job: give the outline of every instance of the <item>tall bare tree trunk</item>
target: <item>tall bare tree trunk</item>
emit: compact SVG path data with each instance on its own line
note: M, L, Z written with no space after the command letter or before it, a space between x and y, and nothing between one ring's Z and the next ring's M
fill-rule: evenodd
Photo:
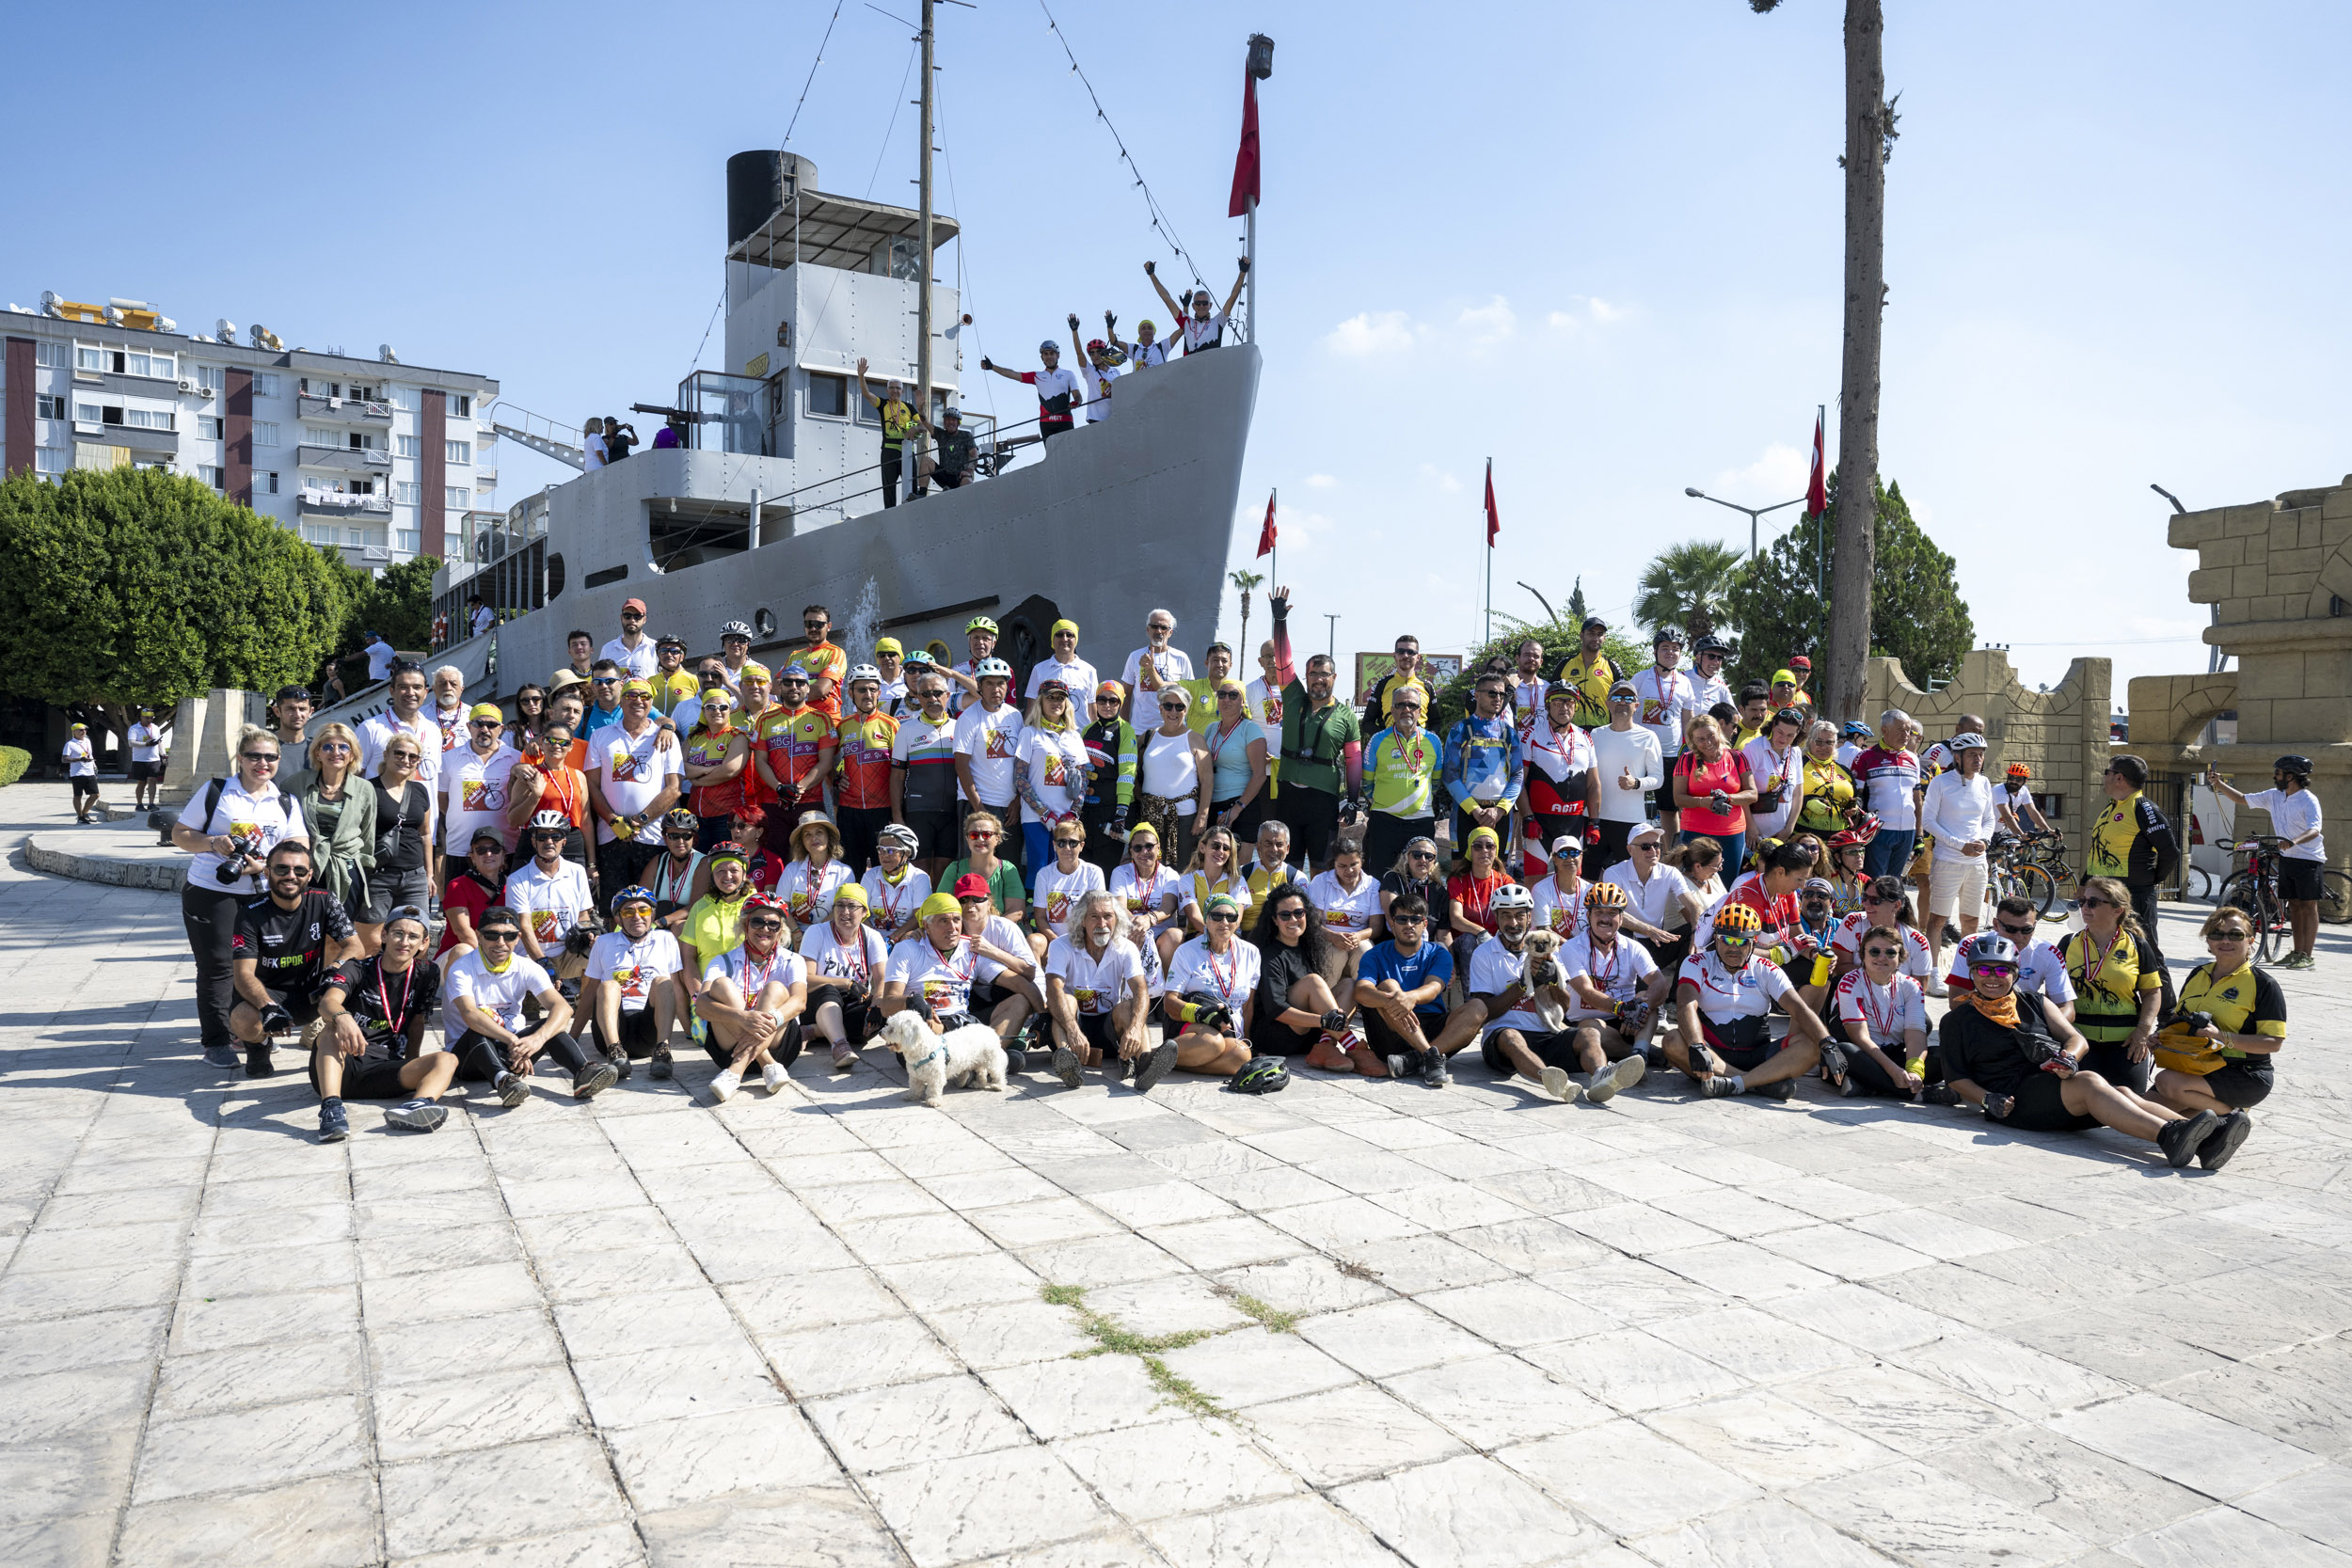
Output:
M1841 718L1857 717L1862 705L1871 621L1882 330L1884 295L1885 108L1882 0L1847 0L1845 29L1846 86L1846 222L1844 336L1832 611L1827 649L1829 709Z

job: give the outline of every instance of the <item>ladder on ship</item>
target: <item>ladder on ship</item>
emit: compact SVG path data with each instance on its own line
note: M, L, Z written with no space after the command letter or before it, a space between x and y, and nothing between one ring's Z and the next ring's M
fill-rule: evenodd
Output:
M492 426L503 437L579 470L585 470L585 452L577 442L577 433L569 432L553 421L504 400L494 405Z

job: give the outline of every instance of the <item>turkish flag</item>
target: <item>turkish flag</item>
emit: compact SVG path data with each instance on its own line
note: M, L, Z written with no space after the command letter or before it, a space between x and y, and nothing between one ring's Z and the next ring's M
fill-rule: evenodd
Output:
M1260 197L1260 152L1257 107L1255 98L1255 79L1245 71L1245 98L1240 143L1235 163L1228 216L1243 216Z
M1257 557L1265 557L1275 549L1278 538L1275 498L1271 493L1256 552Z
M1826 510L1824 436L1824 415L1817 412L1817 425L1812 452L1812 462L1805 505L1808 514L1818 515Z
M1486 544L1492 549L1500 533L1500 521L1492 482L1490 458L1486 467L1485 492L1485 508L1486 518Z

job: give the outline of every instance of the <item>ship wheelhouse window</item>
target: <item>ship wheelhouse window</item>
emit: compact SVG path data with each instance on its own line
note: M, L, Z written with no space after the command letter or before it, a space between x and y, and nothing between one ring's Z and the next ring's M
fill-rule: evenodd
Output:
M813 416L846 417L850 410L849 378L843 376L811 372L808 375L808 413Z

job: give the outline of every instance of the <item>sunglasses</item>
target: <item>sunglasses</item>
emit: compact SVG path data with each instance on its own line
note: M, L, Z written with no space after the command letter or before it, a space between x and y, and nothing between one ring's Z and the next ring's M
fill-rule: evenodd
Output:
M1751 944L1752 938L1744 934L1718 933L1716 940L1719 945L1733 947L1744 947Z
M665 832L664 837L667 841L691 843L698 833L692 830L682 830L675 832Z
M591 684L597 686L612 686L620 684L620 676L594 676Z
M1659 852L1660 846L1654 842L1643 842L1628 846L1630 851L1636 853L1649 853L1654 854Z
M1106 695L1096 696L1094 700L1095 705L1117 705L1121 700L1116 696Z
M519 933L517 928L510 927L497 927L478 930L477 935L479 940L485 942L500 942L510 943L519 941Z
M781 931L784 923L779 920L768 919L744 922L745 928L753 931L774 932Z
M1304 921L1307 917L1307 910L1294 907L1277 911L1273 917L1278 921Z
M1874 947L1866 950L1865 958L1873 958L1896 959L1901 956L1899 950L1885 947Z
M1995 963L1977 963L1970 966L1972 974L1980 976L1990 974L2008 976L2013 976L2016 972L2013 965Z
M826 628L830 622L820 619L816 620L805 620L803 624L804 629L816 630Z
M397 750L385 752L385 760L389 761L415 763L421 761L421 753L414 751ZM264 760L255 756L247 760Z
M1056 847L1083 847L1083 841L1079 839L1057 837L1052 842Z
M1409 925L1426 925L1427 915L1392 913L1389 917L1389 922L1391 926Z
M534 831L531 836L534 843L546 843L562 844L567 841L569 833L563 832Z
M240 752L242 760L256 763L263 763L273 766L278 765L279 759L278 753Z
M618 618L625 622L641 622L645 618L643 613L632 611L623 611Z
M1870 906L1899 906L1903 900L1899 896L1890 896L1872 895L1865 895L1864 904Z
M1187 705L1181 702L1163 702L1159 705L1163 711L1182 711Z
M477 720L469 721L469 727L476 729L489 729L494 730L502 726L502 721L495 720Z
M2243 943L2250 941L2250 933L2240 929L2215 931L2209 935L2206 940L2211 942Z
M1209 914L1206 918L1209 923L1234 924L1238 922L1239 918L1238 914L1231 911L1220 911Z
M344 753L354 750L349 743L341 741L322 742L319 749L325 753Z
M2090 895L2078 897L2077 902L2079 908L2121 908L2112 901Z
M1434 851L1428 850L1417 849L1406 851L1406 858L1413 860L1434 860L1436 856Z
M967 840L975 842L980 842L992 839L995 836L993 832L983 830L967 832Z
M783 687L788 688L795 687L804 687L811 683L806 679L796 677L786 677L777 684Z
M2032 927L2020 927L1995 922L1995 929L2010 938L2022 941L2036 935Z

